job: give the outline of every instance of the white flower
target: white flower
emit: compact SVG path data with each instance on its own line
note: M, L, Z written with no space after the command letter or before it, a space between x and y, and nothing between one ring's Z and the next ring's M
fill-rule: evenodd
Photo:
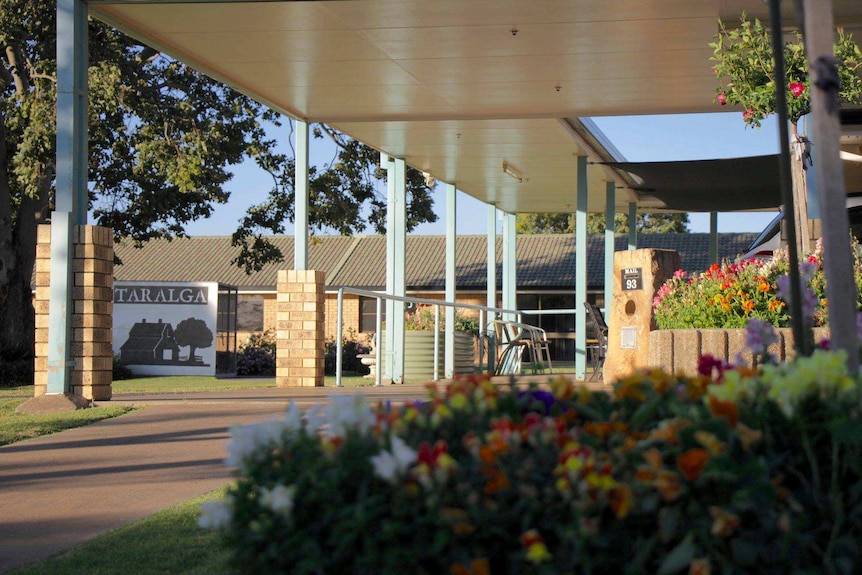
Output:
M294 506L294 497L296 490L296 486L287 487L280 484L271 489L264 487L260 489L260 494L259 499L261 506L277 514L289 517Z
M412 449L399 437L393 437L391 443L392 447L392 451L381 451L381 453L371 458L371 462L377 475L386 481L393 483L417 460L417 452Z
M301 431L303 424L302 420L303 418L303 412L293 400L289 404L284 417L285 428L291 431L296 432Z
M225 461L225 465L238 467L243 470L245 461L253 457L256 452L262 448L268 448L282 439L283 432L288 428L284 420L274 417L258 423L244 426L239 424L232 426L230 431L231 437L227 445L228 456Z
M233 510L233 501L230 496L226 496L224 501L206 502L201 505L201 514L198 519L197 524L203 529L222 531L227 530L231 523Z
M326 433L331 436L343 436L349 428L356 428L360 433L364 433L374 425L376 418L373 411L360 394L354 394L349 396L336 396L331 399L325 411L326 420L328 424Z
M306 409L306 423L307 429L310 434L315 434L321 431L326 425L327 420L323 405L316 404Z

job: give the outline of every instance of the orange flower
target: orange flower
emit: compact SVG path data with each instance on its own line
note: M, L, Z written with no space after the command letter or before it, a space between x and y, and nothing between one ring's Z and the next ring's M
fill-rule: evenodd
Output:
M709 559L694 559L690 564L689 571L689 575L711 575L711 568L710 564Z
M666 502L672 502L679 498L682 491L682 487L679 475L674 472L663 470L653 484Z
M709 458L709 454L705 449L699 448L693 448L682 454L677 457L677 466L688 481L694 481L699 478Z
M633 494L631 488L625 484L618 484L610 490L609 495L610 506L617 518L622 518L626 517L633 507Z
M615 391L616 395L619 399L633 399L637 401L643 401L647 398L644 392L645 384L642 378L641 374L636 374L619 380Z
M477 528L474 524L470 523L467 512L463 509L451 507L447 507L442 509L440 513L443 519L449 523L452 530L455 535L469 535L475 532Z
M489 477L489 478L484 488L484 492L488 495L496 494L509 486L509 481L506 475L500 469L489 467L484 470L485 475Z
M732 535L740 523L739 517L716 506L711 506L709 510L710 514L713 518L713 523L711 527L710 533L715 536L722 538L726 538Z
M739 411L738 410L738 406L733 402L720 400L711 395L708 400L708 406L711 413L717 417L723 417L728 420L731 426L735 426L738 420Z
M754 301L749 299L750 300L746 300L743 304L743 308L744 312L746 315L748 314L754 309L755 305Z
M467 567L461 564L454 564L450 570L453 575L490 575L490 568L488 559L483 557L483 558L472 560L469 567Z
M766 282L764 281L757 286L757 289L762 292L765 292L770 290L770 285Z

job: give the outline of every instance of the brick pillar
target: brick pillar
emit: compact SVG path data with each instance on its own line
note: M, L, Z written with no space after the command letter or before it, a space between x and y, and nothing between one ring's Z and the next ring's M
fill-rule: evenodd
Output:
M91 226L75 226L73 237L75 256L73 261L74 281L72 289L72 305L70 359L74 361L70 376L71 394L94 400L109 400L112 395L111 384L112 380L113 242L113 234L110 228ZM50 257L50 225L40 225L38 230L36 270L36 296L34 302L36 321L35 396L45 395L47 387L47 366L49 311Z
M277 282L277 321L276 340L277 352L276 381L278 387L315 386L324 386L325 305L324 273L320 271L279 270Z

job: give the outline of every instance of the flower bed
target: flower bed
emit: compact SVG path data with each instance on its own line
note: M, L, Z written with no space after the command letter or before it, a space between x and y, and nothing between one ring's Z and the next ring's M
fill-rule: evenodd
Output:
M302 411L292 404L283 418L233 430L227 464L238 466L238 480L223 503L206 506L200 524L220 530L239 573L471 574L558 573L857 573L862 567L859 544L862 539L860 385L846 373L841 353L820 352L783 366L731 370L721 362L705 363L706 375L680 379L655 370L618 381L614 395L577 389L567 379L554 380L548 389L497 386L478 376L457 381L442 391L430 390L427 401L403 406L369 405L360 396L334 397L328 406Z
M714 264L706 272L687 274L680 269L659 291L653 303L657 329L684 329L743 328L751 318L765 321L776 327L789 327L789 318L786 304L789 285L787 275L789 268L785 249L777 252L775 257L767 261L751 259L734 263ZM802 259L802 275L806 282L804 313L807 318L812 318L813 326L825 326L827 322L824 264L822 247L819 241L816 251ZM858 294L857 308L862 311L862 255L858 244L853 239L854 266Z

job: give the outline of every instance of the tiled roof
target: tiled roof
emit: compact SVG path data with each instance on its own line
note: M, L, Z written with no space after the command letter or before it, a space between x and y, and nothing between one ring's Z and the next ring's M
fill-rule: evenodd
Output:
M270 238L286 257L282 264L269 264L259 272L249 275L231 263L238 250L230 246L230 237L207 236L151 241L140 249L121 243L115 249L124 265L115 267L115 279L122 281L213 281L236 286L243 289L275 289L277 270L293 268L293 237L279 236ZM385 236L314 236L309 241L309 268L323 271L330 287L346 286L370 289L383 289L385 284L386 240ZM519 235L517 239L518 289L570 289L574 286L575 240L572 235ZM408 236L406 278L408 290L443 290L445 285L445 236ZM679 252L684 269L691 271L707 269L709 262L709 235L704 233L685 234L639 234L638 248L674 249ZM487 237L483 235L463 235L457 239L457 287L463 290L483 290L486 286ZM604 237L592 234L588 239L588 286L599 289L603 285L604 263ZM719 234L719 259L732 259L745 251L757 234ZM502 241L498 236L496 249L498 285L502 277L501 261ZM627 235L619 234L615 238L615 250L624 250L627 246Z

